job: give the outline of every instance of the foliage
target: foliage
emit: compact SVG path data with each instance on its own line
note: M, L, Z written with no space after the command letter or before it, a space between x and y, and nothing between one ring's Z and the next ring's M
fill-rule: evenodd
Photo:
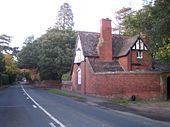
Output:
M116 23L114 21L115 26L116 25L115 28L113 28L114 33L115 31L119 31L117 32L122 35L124 32L124 28L125 30L123 22L124 21L126 16L132 14L133 12L131 8L127 7L125 8L124 6L122 9L118 10L115 14Z
M9 47L10 40L11 42L11 37L6 35L0 35L0 52L10 50L12 49Z
M71 79L70 74L70 72L68 72L62 75L62 80L65 81L69 81Z
M4 35L0 35L0 51L2 54L2 50L3 51L9 54L11 52L13 53L11 53L14 57L18 52L18 47L13 47L15 48L10 47L9 44L11 41L11 36L10 36L3 34Z
M0 55L0 72L1 74L4 70L5 69L4 56L1 52Z
M9 81L10 83L14 82L16 78L17 72L16 62L15 62L13 57L11 57L13 56L9 54L5 54L4 57L5 68L4 73L8 75L9 77Z
M18 67L23 68L38 68L40 73L40 76L41 80L61 80L62 75L70 70L74 46L75 44L76 34L74 31L66 30L59 30L54 28L47 30L47 33L43 35L39 38L31 42L26 44L18 55Z
M31 76L32 75L28 72L24 72L23 74L25 79L30 82L32 81Z
M17 73L17 70L16 63L11 55L7 54L4 55L5 69L5 73L9 75L13 75Z
M57 80L61 81L61 76L70 70L70 68L72 60L73 52L76 40L76 34L72 29L74 25L73 16L73 14L70 6L68 3L64 3L58 12L57 22L56 24L56 28L49 28L46 33L39 38L35 40L33 35L27 37L24 43L25 45L22 49L17 55L17 61L18 59L17 66L20 68L38 68L38 69L40 73L40 79L43 80Z
M51 29L44 35L40 38L39 37L40 46L41 44L40 53L41 51L39 58L40 59L39 63L40 71L40 75L41 79L48 80L46 79L57 80L61 80L62 74L63 74L69 71L71 64L72 59L72 55L73 55L71 46L73 42L72 41L76 42L74 37L73 39L70 35L70 31L62 31L55 29Z
M18 59L17 66L20 68L37 68L38 66L38 55L39 45L36 40L35 41L33 36L28 36L30 37L26 38L25 43L24 41L25 47L24 45L22 49L17 55L17 61Z
M64 3L60 8L60 11L59 9L58 14L56 26L59 30L64 30L69 29L67 30L72 30L73 26L74 26L73 15L71 8L71 7L68 3Z
M169 26L170 18L170 14L169 16L170 8L170 2L167 0L155 0L154 3L149 3L149 4L144 6L143 9L140 10L135 13L135 14L127 16L124 22L124 24L126 28L126 35L133 35L138 34L141 32L147 35L148 36L151 43L150 42L150 47L152 55L156 58L157 58L168 61L170 60L170 52L169 48L170 42L170 24Z
M112 103L114 104L125 105L129 104L130 101L127 99L112 99L111 102Z
M34 40L34 35L30 35L32 36L28 36L23 43L24 44L26 45L29 44L33 43L35 39Z
M0 85L8 85L9 83L9 76L6 74L0 74Z
M63 96L70 97L78 101L86 101L86 98L72 94L65 91L60 90L56 89L50 89L48 92L59 95Z

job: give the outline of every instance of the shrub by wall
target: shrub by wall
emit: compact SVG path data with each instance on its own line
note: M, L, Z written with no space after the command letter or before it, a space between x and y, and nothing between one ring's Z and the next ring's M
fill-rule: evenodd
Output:
M9 83L9 76L6 74L1 74L0 77L0 84L3 85L8 85Z

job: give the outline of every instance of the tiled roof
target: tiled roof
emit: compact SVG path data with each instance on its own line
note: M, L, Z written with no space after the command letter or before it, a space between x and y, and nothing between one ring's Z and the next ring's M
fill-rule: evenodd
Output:
M99 41L100 34L99 33L91 32L78 32L78 34L80 38L83 50L84 56L98 56L96 48Z
M78 34L80 38L83 50L84 56L98 56L98 54L96 48L99 41L100 35L99 33L93 32L87 32L79 31ZM127 54L130 49L130 47L134 44L138 37L139 36L130 37L119 35L114 34L112 35L113 51L113 56L116 57L123 56Z
M110 61L112 62L107 62L101 61L97 58L88 58L89 61L91 66L92 66L94 72L112 72L123 71L123 70L118 61L116 60Z
M128 53L130 49L136 41L137 40L139 36L130 37L119 35L113 35L112 42L113 51L113 55L114 57L118 57L123 56L128 54L126 53Z

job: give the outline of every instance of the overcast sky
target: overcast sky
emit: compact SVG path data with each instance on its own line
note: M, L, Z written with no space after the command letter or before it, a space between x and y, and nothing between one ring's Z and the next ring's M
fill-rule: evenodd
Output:
M5 34L9 35L13 37L11 45L13 46L17 46L22 47L22 43L24 42L25 38L31 35L38 37L45 33L48 28L54 26L56 21L57 13L59 10L61 5L65 2L69 3L71 7L73 12L75 25L74 28L75 30L90 31L99 32L100 25L99 22L101 18L107 18L114 19L114 12L118 10L123 7L128 7L130 6L135 9L138 9L142 7L142 0L0 0L0 14L1 18L0 23L0 34Z

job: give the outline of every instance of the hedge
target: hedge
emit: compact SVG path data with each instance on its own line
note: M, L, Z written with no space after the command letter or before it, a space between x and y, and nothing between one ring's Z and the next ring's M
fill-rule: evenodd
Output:
M9 76L6 74L0 74L0 85L8 85L9 83Z

